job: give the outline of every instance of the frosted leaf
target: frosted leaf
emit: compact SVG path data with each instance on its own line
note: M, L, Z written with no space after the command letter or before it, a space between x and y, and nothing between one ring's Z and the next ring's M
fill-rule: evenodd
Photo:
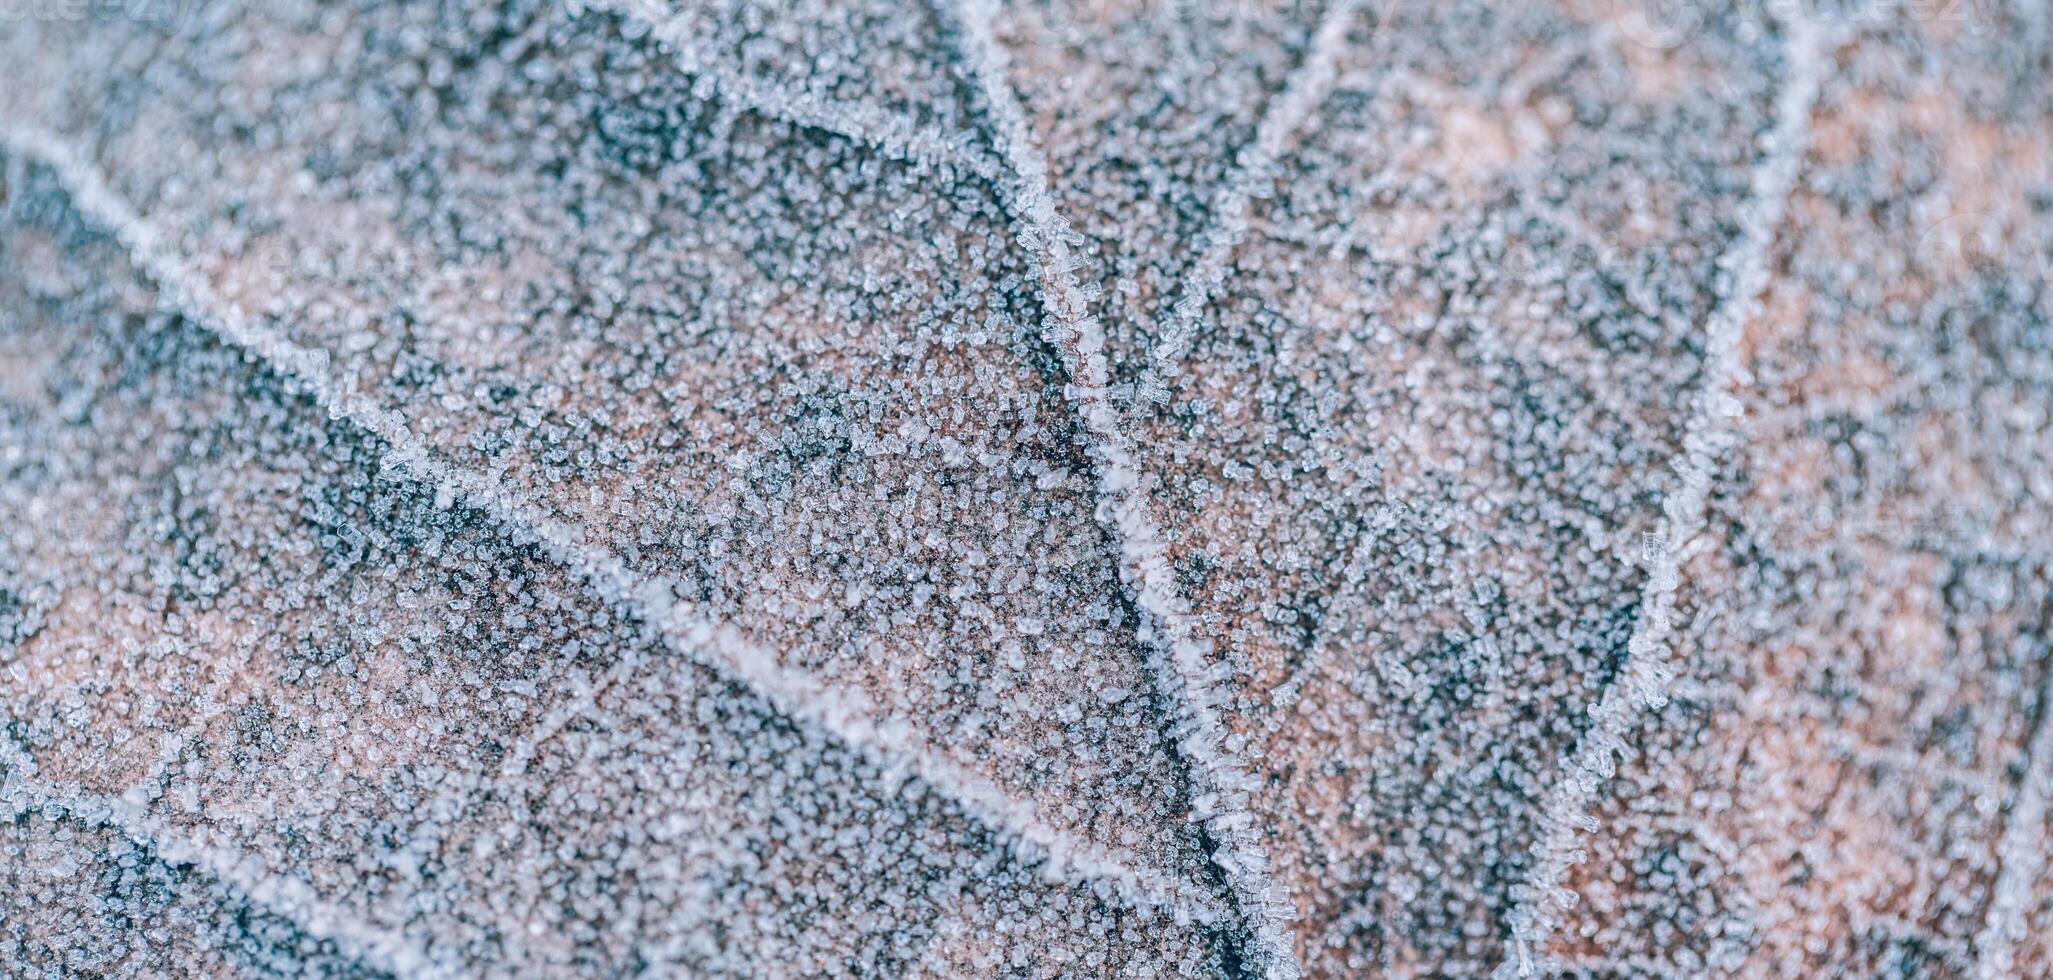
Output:
M1338 949L1323 965L1487 962L1503 954L1500 934L1468 923L1500 920L1548 787L1564 781L1601 786L1602 771L1555 773L1633 629L1641 588L1638 531L1652 528L1681 423L1677 410L1701 362L1691 323L1659 316L1660 303L1697 316L1715 300L1705 274L1608 258L1629 248L1696 256L1702 269L1731 234L1676 215L1626 241L1578 241L1589 229L1532 199L1529 176L1583 166L1597 179L1649 183L1655 175L1718 171L1746 153L1766 100L1747 70L1773 47L1732 45L1700 58L1732 87L1675 93L1594 127L1521 135L1533 108L1495 103L1502 75L1528 78L1534 101L1615 98L1617 64L1553 11L1487 21L1454 10L1383 8L1365 44L1344 50L1325 125L1284 160L1313 172L1254 208L1253 230L1183 366L1176 397L1146 423L1164 479L1158 498L1165 512L1203 515L1173 524L1199 607L1221 616L1248 726L1264 734L1271 771L1294 774L1255 803L1321 845L1284 847L1280 860L1311 920ZM1484 47L1522 55L1501 67L1458 62L1416 39L1457 30L1505 39ZM1672 296L1638 304L1600 292L1591 275L1658 281ZM1378 885L1391 866L1431 883L1431 899L1394 903ZM1309 797L1347 798L1349 820L1292 817ZM1306 226L1373 236L1328 244L1300 232ZM1685 143L1657 135L1701 128L1704 116L1730 121ZM1686 195L1682 176L1659 176L1658 193ZM1502 158L1471 144L1502 130ZM1374 929L1341 924L1366 907ZM1619 332L1576 331L1578 319ZM1612 268L1581 265L1603 253Z
M1616 3L744 2L286 3L11 19L0 41L0 677L0 974L457 976L2040 975L2048 966L2048 438L2048 23L2028 12L1760 4L1649 13Z
M1221 3L1037 0L1000 7L995 25L1022 105L1042 123L1037 131L1062 213L1081 235L1093 261L1081 281L1105 291L1102 309L1115 369L1121 376L1137 376L1145 361L1136 355L1154 342L1154 320L1184 296L1179 280L1200 257L1209 228L1235 221L1240 205L1223 200L1236 184L1259 185L1235 165L1256 139L1274 99L1286 89L1308 52L1329 5L1323 2ZM1366 29L1366 15L1342 10L1334 19L1349 34Z
M763 85L852 112L858 125L873 117L901 117L936 134L960 138L974 126L972 113L955 78L931 8L924 5L875 2L800 5L734 0L707 3L592 3L594 9L612 8L667 27L690 43L678 45L689 67L703 67L700 73L722 86L739 82Z
M2015 288L2044 278L2044 229L2020 229L2016 248L1999 256L1935 252L1904 224L1962 194L2029 195L2045 186L2044 103L1981 102L1976 90L2024 69L2015 43L1916 23L1858 33L1837 54L1838 70L1820 94L1806 179L1793 194L1776 261L1790 271L1769 288L1741 399L1748 408L1725 481L1737 489L1714 504L1715 542L1685 565L1684 647L1695 652L1681 670L1704 681L1700 694L1670 703L1650 732L1655 748L1623 773L1593 867L1624 871L1579 882L1589 901L1563 928L1607 948L1637 949L1646 970L1773 974L1818 970L2003 975L2040 969L2049 953L2033 931L2044 900L2014 897L2044 860L2044 794L2033 789L2046 761L2047 594L2044 497L2021 490L2049 447L2039 428L2016 429L2001 405L2042 384L2053 361L2027 333L2046 322L2043 292ZM1844 320L1836 311L1876 305L1878 282L1846 273L1843 255L1901 272L1886 313ZM1675 940L1660 948L1627 942L1612 923L1666 924ZM1898 128L1901 106L1941 98L1959 110ZM1922 167L1925 179L1903 188L1884 173ZM1884 443L1917 447L1876 454Z
M190 257L220 275L225 299L247 303L248 267L270 253L366 254L370 261L308 268L260 304L285 336L320 352L354 347L346 367L429 444L504 474L651 571L676 577L685 596L829 683L855 685L919 718L936 748L980 747L962 760L1052 804L1084 800L1078 822L1105 845L1178 859L1173 779L1143 705L1107 710L1090 689L1142 684L1122 609L1105 595L1113 576L1051 378L1040 370L1023 299L990 286L1022 271L989 187L951 184L873 150L697 95L652 43L606 35L621 24L598 13L573 20L552 9L521 28L539 57L609 66L595 80L476 74L448 82L467 97L523 107L516 121L456 119L405 126L407 67L425 57L382 26L400 13L365 14L362 70L386 97L336 122L307 115L286 139L314 154L356 126L411 134L387 154L362 144L313 187L288 180L270 203L247 202L249 226L271 229L245 250ZM647 159L600 128L587 143L535 144L528 130L618 110L639 112L698 136ZM1092 709L1088 743L1017 692L1055 687ZM212 157L223 169L263 168L270 149L230 141ZM271 12L237 12L286 44L324 44L324 34L294 34ZM477 171L467 188L417 184L405 175L443 166ZM1022 663L995 662L991 629L1029 637ZM975 447L939 470L939 445L903 436L919 428ZM330 303L375 312L391 336L348 318L309 315ZM1021 627L1052 607L1080 613L1038 637ZM215 200L155 204L204 222ZM643 201L653 165L676 194ZM990 578L1025 572L1031 587L992 592ZM292 98L259 81L241 83L251 100ZM973 550L995 558L990 570L961 567L955 556ZM195 107L164 100L166 132ZM502 205L509 192L542 202L513 216ZM1032 555L1066 574L1033 580ZM401 229L426 223L425 242L402 243ZM764 250L765 235L793 237L785 253ZM1053 764L1081 748L1086 765Z
M7 862L9 887L0 902L11 928L0 952L19 975L86 969L104 975L179 973L265 977L381 977L390 975L365 968L284 918L269 912L100 821L60 807L37 807L13 815L0 832L0 853ZM83 936L94 937L90 947L79 943Z
M378 476L378 448L359 431L316 412L277 377L251 367L190 323L63 332L54 325L112 318L104 306L75 301L21 338L67 351L45 377L54 387L105 377L93 428L59 424L49 435L78 466L118 465L138 432L211 451L175 454L162 470L127 476L201 504L139 515L93 491L122 478L89 470L44 474L38 491L69 503L77 528L106 528L112 543L56 537L44 547L135 559L103 570L103 612L163 642L143 645L66 606L19 656L45 694L8 705L9 737L41 761L37 779L97 797L120 796L165 836L234 840L239 859L287 869L412 959L490 972L494 964L539 963L566 970L610 969L645 956L644 929L679 930L665 962L733 972L766 951L688 937L744 913L756 933L787 916L792 962L911 961L930 937L894 929L845 936L802 927L815 916L877 916L856 910L894 903L862 849L886 813L946 865L975 867L991 830L964 819L949 786L912 793L842 745L796 730L748 691L701 677L653 650L644 625L619 622L596 596L530 547L507 552L480 513L436 507L437 487ZM848 889L838 900L809 885L794 892L724 842L755 836L782 848L793 826L839 844L799 847L795 859ZM682 778L680 808L663 814L659 832L612 828L610 787ZM1035 861L1000 866L960 885L909 867L902 914L913 915L928 889L1043 892ZM684 879L621 896L576 900L596 877L683 862ZM593 737L615 721L687 726L634 736L617 763ZM816 788L830 798L853 792L850 831L819 823L825 803L803 801ZM229 448L218 437L253 421L269 440ZM516 875L507 886L447 871L472 865ZM221 563L259 570L216 588L210 573ZM740 906L721 874L767 888ZM725 791L694 777L710 766L740 781ZM639 828L659 814L636 802L620 818ZM237 637L282 615L290 630ZM1079 914L1101 915L1098 897L1078 891ZM206 518L217 511L240 515L229 533ZM1146 917L1123 927L1147 932L1167 923ZM340 788L332 795L305 792L309 779ZM1190 940L1179 931L1162 934L1167 950ZM1169 958L1214 955L1191 947ZM623 913L646 907L647 925Z

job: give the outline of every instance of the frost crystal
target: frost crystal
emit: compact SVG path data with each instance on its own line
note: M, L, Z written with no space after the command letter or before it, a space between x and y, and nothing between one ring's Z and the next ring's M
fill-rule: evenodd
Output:
M2053 49L2044 12L2011 6L993 0L193 4L25 6L0 26L0 745L0 976L2038 976L2053 970L2053 570Z

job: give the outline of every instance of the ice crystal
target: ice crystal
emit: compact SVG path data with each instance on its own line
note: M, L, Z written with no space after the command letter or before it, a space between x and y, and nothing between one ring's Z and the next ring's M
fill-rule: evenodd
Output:
M2051 722L2053 500L2053 45L2035 6L995 0L198 3L24 6L0 23L0 975L696 976L2039 975L2053 969Z

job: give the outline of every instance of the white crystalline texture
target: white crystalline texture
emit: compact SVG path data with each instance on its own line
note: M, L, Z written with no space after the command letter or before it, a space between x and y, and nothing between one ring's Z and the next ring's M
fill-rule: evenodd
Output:
M0 977L1136 976L2046 976L2053 968L2053 15L2033 5L1235 0L819 0L17 4L0 27Z

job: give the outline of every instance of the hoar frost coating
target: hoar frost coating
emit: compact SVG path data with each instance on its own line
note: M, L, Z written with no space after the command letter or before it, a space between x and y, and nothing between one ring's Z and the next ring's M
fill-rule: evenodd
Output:
M0 958L25 975L1172 974L2032 975L2047 964L2046 478L2049 65L2043 19L2031 11L1707 10L1659 37L1619 4L617 3L201 5L169 23L117 17L15 21L0 28L0 517L0 799L7 800Z

